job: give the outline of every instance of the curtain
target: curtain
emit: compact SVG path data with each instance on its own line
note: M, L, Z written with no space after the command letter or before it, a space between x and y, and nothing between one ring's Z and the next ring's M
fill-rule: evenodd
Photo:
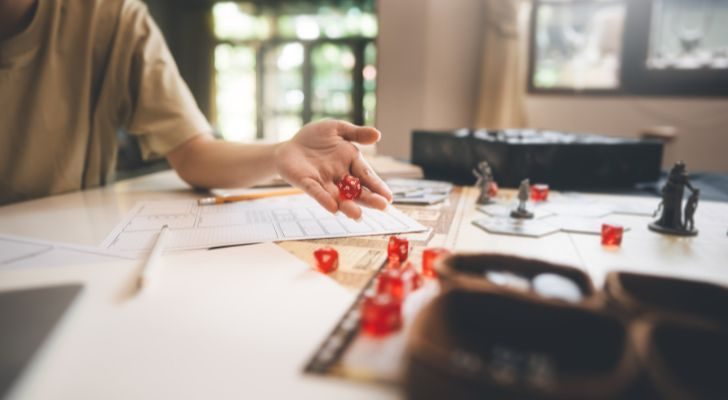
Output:
M526 60L524 48L527 37L525 26L519 19L527 4L521 0L484 0L486 20L484 26L480 80L474 128L502 129L522 127L526 126L525 98L526 76Z

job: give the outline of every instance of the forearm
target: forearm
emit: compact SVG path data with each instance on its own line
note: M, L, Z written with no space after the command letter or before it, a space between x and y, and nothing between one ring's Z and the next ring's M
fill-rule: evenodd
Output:
M242 144L213 139L208 136L200 136L185 143L172 151L167 157L169 162L183 180L193 186L203 188L247 187L269 178L275 174L275 150L279 144Z

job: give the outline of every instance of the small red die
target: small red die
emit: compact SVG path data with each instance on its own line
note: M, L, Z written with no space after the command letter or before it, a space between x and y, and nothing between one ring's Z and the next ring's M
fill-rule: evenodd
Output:
M409 284L410 292L419 289L423 285L423 281L421 276L410 262L407 262L401 267L403 280Z
M549 189L549 185L545 184L535 184L531 186L531 201L538 202L545 201L548 199Z
M495 181L491 181L489 184L488 189L488 195L491 197L496 197L499 189L498 185Z
M606 224L602 224L601 235L601 241L602 245L607 246L619 246L621 245L624 229L622 226L618 225Z
M325 248L320 248L314 251L314 256L316 260L316 266L319 271L323 273L329 273L334 271L338 269L339 263L339 255L337 251L333 248L329 247L323 247Z
M409 249L409 241L405 238L394 236L390 236L388 244L388 259L391 260L395 259L395 257L402 263L406 261L408 257Z
M422 258L422 273L425 277L432 278L436 278L437 275L434 266L436 260L442 257L449 255L450 253L447 249L443 248L428 248L423 251Z
M363 301L361 311L361 328L363 333L369 336L379 337L387 335L400 329L402 325L401 308L401 303L385 293L366 296Z
M417 273L411 263L405 263L399 268L386 268L379 274L377 289L377 293L382 294L386 294L398 301L404 301L407 295L417 289L422 285L421 278Z
M359 197L361 193L361 187L360 180L356 177L346 174L337 185L339 190L339 195L341 200L350 200L355 199Z

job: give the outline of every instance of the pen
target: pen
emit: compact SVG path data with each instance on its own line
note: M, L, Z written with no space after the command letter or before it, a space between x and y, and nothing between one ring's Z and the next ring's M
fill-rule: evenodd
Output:
M265 192L254 193L237 195L219 196L203 198L198 200L198 205L210 205L221 204L240 201L252 200L272 197L299 194L305 193L300 189L296 188L291 188L289 189L284 189Z
M138 289L140 290L145 287L149 286L151 277L158 259L163 251L169 230L168 225L165 224L161 229L157 237L154 245L142 269L138 279Z

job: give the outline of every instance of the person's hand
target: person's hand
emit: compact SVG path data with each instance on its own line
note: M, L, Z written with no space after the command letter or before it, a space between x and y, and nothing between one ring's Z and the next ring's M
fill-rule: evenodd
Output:
M305 125L290 141L282 143L276 151L276 168L281 177L293 185L302 189L330 212L341 211L350 218L357 219L361 216L361 209L353 200L340 200L337 184L347 173L360 179L362 186L362 192L357 202L373 208L385 209L392 198L391 192L387 186L376 174L362 156L358 148L351 143L370 144L377 142L381 136L380 132L374 128L357 126L343 121L325 120Z

